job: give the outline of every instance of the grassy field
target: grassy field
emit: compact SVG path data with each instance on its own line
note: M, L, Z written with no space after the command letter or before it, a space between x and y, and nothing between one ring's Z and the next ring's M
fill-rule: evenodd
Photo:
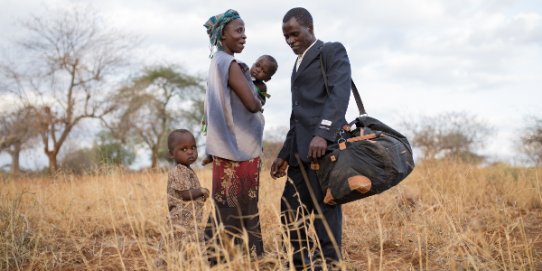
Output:
M396 187L382 194L344 205L343 270L542 270L542 169L514 168L502 165L483 168L452 162L420 163L413 173ZM59 175L55 177L8 179L0 181L0 270L154 270L158 245L163 235L165 239L165 253L169 270L210 270L196 248L188 248L184 255L174 248L166 218L166 172L131 173L118 170L106 170L101 174L86 176ZM261 179L260 208L266 255L255 263L242 254L228 253L227 262L212 268L212 270L283 270L288 254L281 249L282 239L279 218L279 203L284 180L272 180L266 168ZM210 188L210 170L202 170L197 172L204 186Z

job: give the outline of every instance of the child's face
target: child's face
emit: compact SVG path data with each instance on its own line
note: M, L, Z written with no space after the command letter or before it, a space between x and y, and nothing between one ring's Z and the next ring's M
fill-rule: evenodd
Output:
M195 139L192 134L183 133L178 135L174 148L170 154L174 160L178 163L188 166L196 161L198 157L197 147L196 144Z
M257 59L257 60L252 66L250 70L251 76L255 78L257 80L261 80L266 81L270 80L273 74L270 72L272 69L272 65L269 60L264 57L261 57Z

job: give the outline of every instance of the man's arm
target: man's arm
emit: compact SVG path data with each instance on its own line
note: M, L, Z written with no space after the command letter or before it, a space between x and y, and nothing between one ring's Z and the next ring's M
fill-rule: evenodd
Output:
M340 43L336 42L334 43L328 43L321 49L321 55L327 77L328 87L329 91L327 100L325 104L324 109L319 127L315 130L314 135L319 136L330 141L334 141L338 131L344 123L344 119L348 105L351 91L351 69L349 60L345 47Z
M325 74L327 81L327 91L328 97L325 104L324 109L320 123L316 129L313 137L309 145L308 159L316 159L321 157L325 154L327 147L327 141L334 141L336 137L336 133L344 123L344 118L348 105L350 94L351 70L349 60L343 44L337 43L329 43L321 48L320 56L324 66Z
M286 170L288 166L288 162L291 154L291 150L293 143L295 131L295 127L292 123L292 115L290 121L290 129L287 134L286 138L280 151L276 158L273 162L271 166L270 174L273 179L282 177L286 174Z
M291 127L287 134L286 138L281 149L278 154L277 157L282 159L285 160L289 160L291 152L291 147L293 143L293 136L295 128L293 127Z

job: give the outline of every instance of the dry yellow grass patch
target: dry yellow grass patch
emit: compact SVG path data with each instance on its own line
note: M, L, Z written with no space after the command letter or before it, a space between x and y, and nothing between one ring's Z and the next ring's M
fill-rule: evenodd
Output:
M448 161L420 164L407 179L396 187L380 195L344 205L344 265L346 270L542 270L542 214L541 169L530 169L501 166L479 168L465 164ZM0 270L66 270L79 269L102 270L154 270L160 239L165 238L165 255L169 270L209 270L198 247L187 248L183 251L176 250L167 224L166 187L167 174L163 172L130 173L119 170L111 170L98 176L81 176L60 175L53 178L32 178L1 181L0 196ZM282 270L288 255L282 249L279 214L280 198L284 180L272 180L265 168L261 179L260 208L266 256L257 262L252 262L244 255L228 252L227 263L216 266L211 270ZM197 172L204 186L210 189L210 170Z

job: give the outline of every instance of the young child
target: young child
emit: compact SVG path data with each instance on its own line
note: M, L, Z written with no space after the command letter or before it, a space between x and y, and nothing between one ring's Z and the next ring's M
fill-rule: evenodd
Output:
M199 241L203 241L203 228L200 229L204 202L209 196L209 190L201 186L196 174L189 166L196 161L198 157L196 142L194 136L188 130L182 129L178 129L171 132L168 137L168 147L170 156L175 160L176 166L170 170L168 175L167 192L167 199L170 219L171 223L174 227L175 237L179 238L182 242Z
M256 61L250 68L250 73L257 92L262 105L264 105L266 101L270 96L267 92L267 87L265 82L269 81L276 71L278 67L277 61L273 57L269 55L261 55ZM240 62L241 67L244 72L249 67L245 64Z

